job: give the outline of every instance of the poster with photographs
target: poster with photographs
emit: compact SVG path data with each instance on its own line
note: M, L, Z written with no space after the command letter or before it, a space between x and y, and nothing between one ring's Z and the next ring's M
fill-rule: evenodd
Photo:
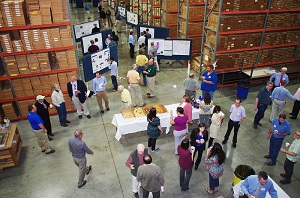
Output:
M151 34L151 38L155 38L154 32L154 28L143 27L140 27L140 33L144 31L146 31L147 28L149 29L149 33Z
M124 7L118 7L118 12L119 10L120 14L122 17L126 17L126 11Z
M84 36L92 34L92 29L94 28L94 24L97 24L97 27L99 27L99 21L96 20L96 21L89 22L81 24L75 25L74 24L75 38L78 39Z
M83 53L88 53L88 49L91 45L90 40L94 40L94 42L96 37L98 39L98 43L94 43L97 45L98 45L99 49L101 50L103 49L102 38L102 34L100 33L96 34L95 34L88 36L82 38L82 43Z
M91 59L92 65L93 73L97 73L95 72L100 71L105 68L109 66L109 62L108 62L110 58L110 52L109 48L103 50L98 52L91 55Z
M132 24L137 25L138 23L138 15L134 13L126 11L128 12L126 12L127 14L127 22Z

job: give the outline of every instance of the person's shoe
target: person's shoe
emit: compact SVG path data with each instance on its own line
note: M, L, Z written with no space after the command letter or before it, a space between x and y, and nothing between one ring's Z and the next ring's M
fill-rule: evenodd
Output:
M135 198L139 198L139 195L137 191L135 194L134 192L134 196Z
M82 119L82 115L77 116L80 118L78 119Z
M150 93L147 93L147 95L150 95Z
M49 152L45 154L50 154L55 153L55 150L52 150Z
M159 148L155 148L157 149L150 151L153 152L157 152L161 149Z
M48 135L48 140L50 141L54 140L49 136Z
M269 159L272 157L269 155L265 155L264 158Z
M294 115L291 113L289 113L289 115Z
M61 126L65 127L69 126L66 124L61 124Z
M257 123L258 126L262 126L262 124L261 123Z
M86 174L87 176L90 172L92 168L92 166L89 166L88 168L88 172L87 170Z
M150 96L149 94L148 98L153 98L155 96Z
M111 91L115 92L118 91L114 89Z
M222 143L222 144L226 144L227 142L227 140L223 140Z
M104 113L104 110L99 111L102 113Z
M51 136L51 137L55 135L52 133L48 135Z
M45 149L42 149L41 152L45 152Z
M268 162L267 165L270 166L274 166L276 164L271 163L273 162Z
M184 190L182 188L181 191L188 191L190 189L188 188Z
M286 174L284 173L280 173L280 176L284 178L286 177Z
M89 115L85 116L89 119L92 117Z
M235 148L236 148L236 144L234 143L232 143L232 147Z
M253 126L256 130L257 128L257 124L254 123Z
M290 117L290 119L298 119L295 117Z
M70 121L66 120L65 123L70 123Z
M80 188L84 186L87 182L85 179L81 185L78 185L78 188Z
M195 170L198 170L198 166L195 166Z
M110 110L109 106L106 110L109 111L110 111Z
M280 183L283 184L290 184L291 182L292 181L284 180L280 180Z

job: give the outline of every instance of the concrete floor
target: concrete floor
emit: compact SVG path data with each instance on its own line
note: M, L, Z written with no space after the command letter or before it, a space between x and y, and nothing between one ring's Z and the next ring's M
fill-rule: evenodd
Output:
M88 100L88 105L93 119L84 118L79 120L76 113L68 113L68 119L72 123L66 128L59 126L58 116L51 116L54 135L54 139L50 144L57 152L48 156L40 152L34 135L27 120L21 121L17 123L23 142L19 167L7 168L0 176L1 198L14 198L23 197L38 198L42 197L47 198L95 197L108 198L128 198L133 197L131 189L131 175L129 169L124 164L130 152L134 150L139 143L147 144L146 131L123 136L119 143L114 137L117 129L111 123L114 114L119 112L120 102L120 94L112 91L112 84L108 73L104 74L108 81L107 88L111 111L100 114L95 97ZM216 197L221 194L227 198L232 197L232 185L234 168L240 164L246 164L254 168L256 172L264 170L278 183L281 178L279 175L283 170L285 155L279 154L277 166L268 167L266 164L267 160L262 157L268 153L269 142L267 138L267 133L270 126L268 119L272 108L269 107L262 122L263 126L256 130L252 127L254 114L253 105L257 92L264 85L263 84L252 87L248 97L242 104L246 110L247 117L242 124L239 131L237 149L231 148L230 140L224 147L227 156L224 174L220 179L219 192L213 195L208 195L204 190L208 185L208 174L204 169L203 160L198 170L193 172L188 192L181 192L179 185L179 174L178 157L174 155L174 141L172 130L168 135L164 134L158 139L157 144L161 151L152 155L154 162L162 168L165 178L165 191L161 197L191 198L196 197ZM161 64L161 72L157 73L156 97L152 99L144 97L146 104L154 104L161 103L165 105L179 102L184 92L182 84L186 76L186 69L178 66L170 67L165 64ZM86 178L88 183L81 189L77 189L78 168L74 165L71 154L68 149L68 140L73 137L73 132L77 129L81 129L85 132L83 139L94 152L93 156L87 155L88 164L93 166L93 170ZM237 87L223 88L222 95L218 89L215 94L215 104L221 105L223 111L227 116L221 128L220 136L216 141L221 142L226 131L230 105L234 103ZM119 76L125 76L134 60L129 58L127 39L127 34L122 33L119 54ZM300 163L296 163L291 184L280 186L290 197L299 197L300 175ZM77 17L83 17L83 9L73 9L74 24L86 21L86 17L82 19ZM300 128L299 118L295 120L287 119L292 125L292 133ZM294 79L287 87L293 95L299 86ZM284 113L288 114L291 110L293 102L288 100ZM92 21L94 15L98 17L97 9L92 7ZM286 138L284 142L292 142L293 134ZM142 87L143 95L146 96L146 88ZM126 84L126 80L120 80L119 84ZM195 120L190 130L196 126Z

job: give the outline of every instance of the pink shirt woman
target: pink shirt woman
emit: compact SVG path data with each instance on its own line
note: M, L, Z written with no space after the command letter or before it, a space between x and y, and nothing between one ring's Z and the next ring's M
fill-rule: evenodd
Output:
M180 102L179 106L183 108L184 109L184 113L188 118L188 122L191 123L192 123L192 108L193 108L190 102L190 101L189 97L184 95L182 100Z

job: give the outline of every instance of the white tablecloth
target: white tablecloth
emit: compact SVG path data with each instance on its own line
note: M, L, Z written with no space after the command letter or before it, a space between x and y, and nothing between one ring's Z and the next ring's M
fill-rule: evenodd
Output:
M290 198L290 196L289 196L278 186L276 182L275 183L269 175L268 179L270 179L273 183L274 187L277 192L278 196L278 198ZM235 198L239 198L239 196L243 196L244 194L241 188L241 183L242 185L243 180L241 181L233 187L233 193L234 191L233 197ZM271 197L269 193L267 193L266 196L266 198L271 198Z
M115 137L118 141L120 140L121 136L125 134L134 133L147 130L147 126L148 124L146 116L138 118L129 118L125 119L120 112L119 114L115 114L112 120L112 124L116 126L117 127L117 131ZM166 135L169 131L171 126L170 121L170 110L173 110L174 118L176 115L176 110L179 105L179 103L175 104L173 104L165 106L168 111L167 113L159 114L157 115L160 119L161 125L162 127L166 127ZM199 109L193 108L192 113L192 119L199 119L199 114L200 110Z

